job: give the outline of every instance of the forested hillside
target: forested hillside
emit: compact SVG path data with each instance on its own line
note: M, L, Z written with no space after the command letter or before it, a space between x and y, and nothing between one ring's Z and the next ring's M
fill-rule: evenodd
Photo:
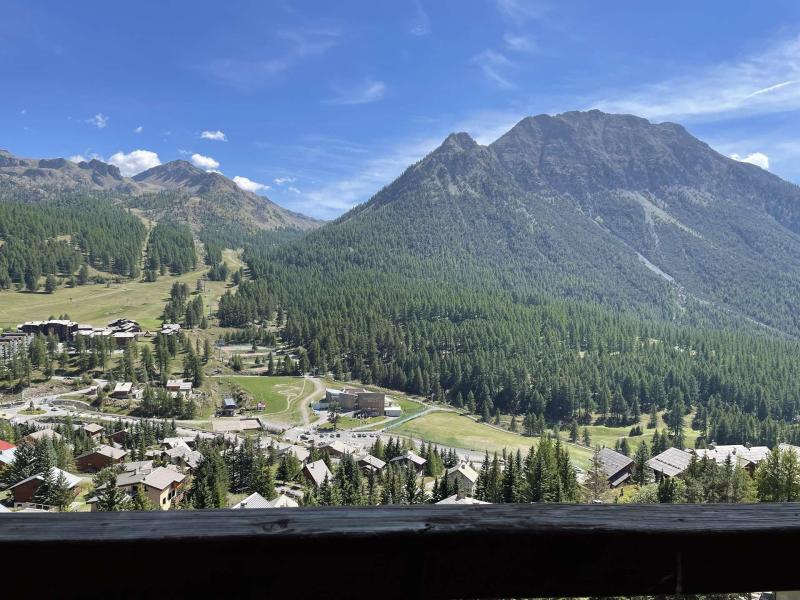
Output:
M652 125L642 119L591 112L527 119L490 147L480 146L465 134L457 134L362 206L301 240L276 248L249 247L244 255L254 280L220 301L220 322L231 327L274 318L274 311L286 312L284 338L307 349L312 365L369 382L428 395L467 407L486 418L499 410L553 423L599 419L608 423L631 423L637 414L668 408L674 429L682 427L682 416L691 412L706 441L772 443L777 439L797 439L797 400L800 396L800 345L796 342L800 239L794 230L800 191L762 170L724 158L674 124Z
M139 263L147 229L140 219L117 206L111 206L99 199L67 196L60 200L40 205L0 202L0 288L5 289L16 283L23 285L28 289L35 289L41 275L68 276L76 275L81 265L86 264L101 270L135 278L139 273Z

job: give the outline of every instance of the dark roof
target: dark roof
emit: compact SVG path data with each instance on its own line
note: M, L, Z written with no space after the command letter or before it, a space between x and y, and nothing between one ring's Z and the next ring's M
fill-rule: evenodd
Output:
M633 459L609 448L602 448L599 453L598 457L607 476L610 478L629 466L633 463Z

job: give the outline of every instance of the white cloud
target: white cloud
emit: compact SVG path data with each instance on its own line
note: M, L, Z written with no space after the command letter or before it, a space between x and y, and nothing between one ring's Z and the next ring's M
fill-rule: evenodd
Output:
M591 106L610 112L632 113L654 119L668 119L715 118L740 114L763 114L800 109L800 37L794 37L787 40L783 40L760 52L737 60L713 65L682 76L648 85L629 94L599 100Z
M296 178L292 177L279 177L274 179L274 183L279 186L284 184L287 183L292 183L296 182Z
M86 162L87 158L81 154L77 154L69 157L68 160L74 163Z
M196 153L191 155L191 162L197 167L201 168L205 170L214 170L218 168L220 164L219 162L211 157L201 155Z
M27 115L27 110L28 109L24 108L20 111L20 115L24 116Z
M152 151L139 149L128 153L120 151L112 155L108 160L108 162L118 167L123 175L129 177L161 164L158 154Z
M219 130L211 131L206 130L202 132L200 137L203 139L215 141L221 141L226 142L227 138L225 133Z
M102 155L92 152L94 153L82 154L78 154L68 157L67 161L68 160L75 163L86 162L96 159L97 160L104 161Z
M269 186L264 184L253 181L246 177L240 176L235 176L233 179L234 183L239 187L244 190L256 193L260 191L268 190Z
M143 126L139 126L134 129L135 134L136 133L139 134L143 132Z
M769 170L769 158L766 154L759 152L755 152L742 157L736 153L730 155L731 158L737 161L753 164L765 170Z
M503 54L491 49L487 49L472 59L472 62L477 65L487 79L494 84L503 89L512 89L516 87L510 80L506 73L515 65Z
M496 4L501 13L510 20L516 22L545 20L551 9L549 4L540 0L496 0Z
M337 96L327 102L332 104L345 105L351 105L364 104L378 101L384 98L388 89L385 83L381 81L375 81L367 79L350 89L344 89L340 88L336 89Z
M430 18L424 9L420 0L415 0L415 14L410 31L411 34L417 36L425 36L430 34L431 30Z
M296 194L300 194L301 192L299 189L293 186L290 186L286 189L291 192Z
M100 129L104 128L108 125L109 118L101 113L97 113L91 118L86 120L86 122L95 126Z

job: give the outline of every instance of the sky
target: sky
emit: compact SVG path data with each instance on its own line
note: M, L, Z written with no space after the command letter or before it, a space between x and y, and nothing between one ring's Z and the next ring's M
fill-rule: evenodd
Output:
M766 3L731 0L635 2L484 0L305 1L208 2L204 1L81 2L5 0L0 25L0 147L22 157L98 158L116 164L127 176L169 160L185 159L204 169L220 171L241 185L293 210L328 220L368 198L441 143L450 132L466 131L481 143L490 143L527 115L593 109L640 115L655 122L674 121L728 156L758 165L800 184L800 2L776 0Z

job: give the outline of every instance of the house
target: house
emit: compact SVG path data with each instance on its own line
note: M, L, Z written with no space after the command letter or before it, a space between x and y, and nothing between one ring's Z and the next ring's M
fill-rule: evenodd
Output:
M39 334L46 337L53 336L57 338L61 342L65 342L73 339L78 330L79 323L70 320L54 319L44 321L37 321L25 322L16 328L20 332L32 335Z
M138 322L125 318L120 318L108 324L108 328L115 332L124 333L141 333L142 329Z
M445 476L448 486L452 489L456 489L461 493L467 496L471 495L474 491L478 478L478 474L467 462L461 462L460 464L447 470Z
M100 445L98 447L75 458L75 465L79 472L97 472L110 466L122 463L129 452L107 445Z
M236 401L231 397L227 397L223 399L222 409L221 407L220 413L222 416L226 416L233 417L238 409Z
M367 454L366 456L363 456L358 459L358 464L365 473L381 471L386 465L385 461L371 455Z
M135 341L137 337L137 333L127 332L114 332L111 337L116 341L117 348L121 349L126 347L129 344Z
M127 441L130 434L129 430L124 429L107 434L109 442L120 445L124 445Z
M192 445L194 441L194 438L184 437L165 437L161 442L161 448L166 450L167 449L171 449L183 446L184 447L189 448L191 443Z
M617 487L630 479L633 463L633 459L623 454L606 447L599 451L598 456L602 469L608 480L609 485L613 488Z
M345 443L339 440L334 440L334 441L320 445L319 449L328 453L329 456L336 458L341 458L346 455L355 455L361 452L360 448Z
M106 428L96 423L88 423L81 427L87 434L90 438L95 439L101 437Z
M693 456L691 452L676 448L668 448L668 449L647 461L647 466L651 468L655 474L656 480L660 480L663 477L674 477L685 471L689 466Z
M164 323L158 333L167 336L176 335L179 333L181 328L180 324L174 323Z
M175 448L167 449L162 452L162 458L170 463L179 467L183 471L187 471L194 472L199 466L204 456L199 451L193 450L185 445L180 445Z
M17 447L13 444L4 440L0 439L0 452L2 452L16 448Z
M460 492L435 503L438 505L468 505L491 504L488 502L479 500L465 495Z
M133 390L133 382L121 382L116 384L110 395L111 397L119 399L125 399L129 398Z
M185 474L179 473L176 469L165 467L157 467L148 473L142 480L146 494L154 505L158 507L162 510L169 510L172 504L180 500L183 495L183 486L186 478Z
M320 487L327 478L330 482L333 478L333 476L325 462L322 459L303 466L303 474L308 481L316 487Z
M44 439L49 439L52 441L62 441L63 437L57 432L48 428L38 430L27 435L23 439L29 442L34 444Z
M300 506L297 501L284 494L281 494L274 499L268 502L267 508L296 508Z
M718 445L711 443L707 449L695 449L694 452L699 458L706 458L714 460L718 464L725 464L730 456L732 464L736 464L743 468L753 475L756 467L760 462L767 458L770 452L769 448L765 446L735 445Z
M173 398L180 394L186 397L191 395L193 386L192 382L184 381L182 378L177 380L168 380L165 387Z
M410 450L403 454L394 458L389 461L392 464L400 466L412 466L419 474L428 460L421 457L414 452Z
M287 454L293 456L302 463L305 463L309 458L311 453L308 449L303 446L297 445L289 445L279 451L279 455L285 455Z
M45 473L39 473L18 482L9 488L13 497L15 508L24 508L29 504L34 503L34 498L38 489L40 484L45 480ZM55 478L63 476L67 484L67 488L77 495L80 478L60 469L53 467L51 471L51 476Z

